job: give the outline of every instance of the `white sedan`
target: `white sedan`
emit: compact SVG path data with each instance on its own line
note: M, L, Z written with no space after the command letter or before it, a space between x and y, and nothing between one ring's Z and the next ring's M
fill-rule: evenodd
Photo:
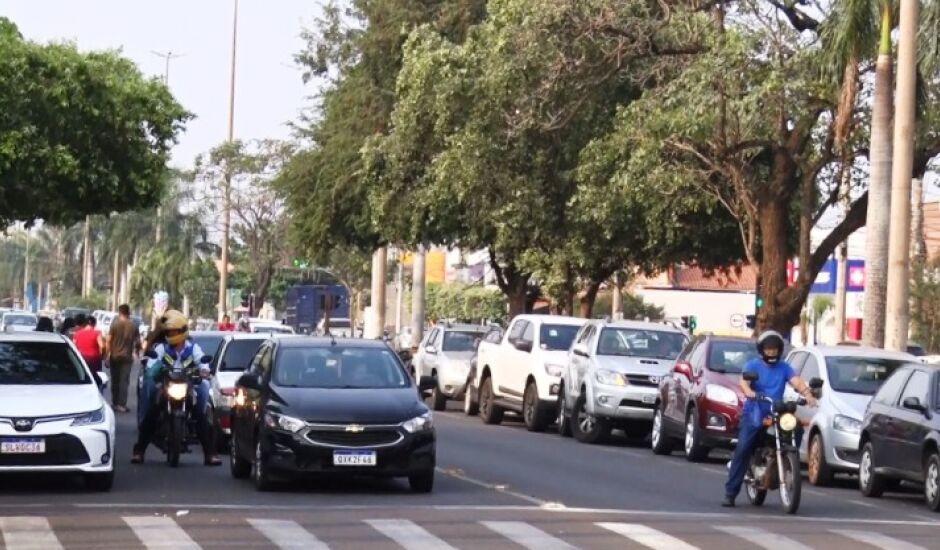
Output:
M0 472L74 472L83 474L88 488L99 491L111 490L114 473L115 416L100 392L106 384L102 377L97 378L82 360L70 341L57 333L0 333Z

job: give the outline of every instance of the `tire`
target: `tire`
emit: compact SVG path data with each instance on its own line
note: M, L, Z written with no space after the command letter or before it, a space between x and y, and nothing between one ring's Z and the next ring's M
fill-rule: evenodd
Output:
M820 433L814 433L811 438L809 443L807 457L807 478L810 483L815 486L828 486L832 484L834 473L832 469L826 461L824 442Z
M767 492L766 490L758 489L746 482L745 489L745 493L748 500L753 506L762 506L766 498Z
M523 400L523 417L525 425L528 431L533 432L541 432L545 430L551 420L549 412L541 406L538 394L537 386L534 382L530 382L526 387Z
M800 458L798 452L789 452L784 457L783 469L784 471L784 479L780 480L779 493L781 504L787 514L795 514L799 508L801 499L801 490L802 478Z
M602 442L610 435L611 425L607 419L599 418L587 414L586 407L586 399L583 391L577 398L574 409L574 420L571 424L572 433L575 439L582 443L591 444L596 444Z
M105 473L85 474L84 477L84 481L87 488L92 491L97 492L108 492L112 489L114 480L114 470Z
M493 425L497 425L502 422L504 414L504 410L495 404L495 397L493 393L492 382L491 378L487 377L483 382L480 392L480 396L479 413L482 420L485 424Z
M697 409L692 408L686 416L686 422L684 442L684 448L687 460L691 462L701 462L707 459L710 449L709 447L705 446L701 443L701 436L698 425L699 423Z
M186 426L185 419L182 415L174 415L170 417L170 429L167 438L167 460L169 465L174 468L179 467L180 455L182 449Z
M859 486L860 490L864 496L872 498L877 498L882 496L886 487L886 479L875 472L875 465L873 461L873 447L871 442L867 441L863 447L862 453L859 466Z
M252 470L252 466L251 462L244 460L239 454L235 440L234 433L229 442L230 466L230 472L233 478L238 479L247 479L251 474Z
M440 389L439 385L436 385L432 391L431 397L431 401L432 407L434 411L445 411L448 398Z
M663 412L661 404L655 409L651 437L651 448L653 453L657 455L670 455L673 450L673 443L666 434L663 423Z
M473 416L479 414L479 404L474 399L473 393L474 391L473 387L468 383L464 393L464 398L463 409L466 416Z
M925 479L924 486L925 502L929 510L936 512L940 511L940 456L935 452L929 455L925 463Z
M264 460L261 445L260 435L255 445L255 455L252 473L255 486L258 491L266 492L274 489L274 484Z
M556 422L559 435L563 437L572 437L571 424L571 419L570 414L566 411L564 386L562 385L559 392Z
M409 484L412 491L416 493L428 493L432 492L434 484L434 477L435 473L433 469L426 472L409 476Z

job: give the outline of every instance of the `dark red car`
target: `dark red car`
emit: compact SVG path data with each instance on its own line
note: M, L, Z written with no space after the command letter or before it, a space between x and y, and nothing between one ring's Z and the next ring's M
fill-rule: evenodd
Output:
M755 341L751 339L703 334L693 339L678 357L671 373L661 379L651 435L652 449L656 454L668 454L681 443L688 460L695 462L705 460L712 448L732 448L736 442L738 421L743 404L743 396L739 388L740 375L745 364L757 355Z

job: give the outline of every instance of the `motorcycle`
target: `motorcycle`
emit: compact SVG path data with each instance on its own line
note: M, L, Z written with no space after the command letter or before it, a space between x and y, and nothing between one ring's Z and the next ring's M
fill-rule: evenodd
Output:
M771 404L771 415L763 419L764 431L750 458L744 482L746 495L750 503L755 506L763 505L768 491L779 490L780 503L787 514L796 514L800 504L802 475L799 448L796 442L796 434L801 425L795 414L798 405L806 405L806 400L801 398L797 401L777 401L765 396L758 396L758 400L766 401ZM808 384L814 392L822 386L822 379L814 378ZM748 383L757 380L757 373L749 372L742 376Z
M192 442L198 441L198 428L196 420L191 413L196 407L195 385L199 384L203 379L198 367L186 369L180 368L164 369L160 377L162 384L161 398L159 404L162 410L154 437L154 444L166 453L167 463L172 467L178 467L181 454L188 453L188 445ZM203 365L210 363L212 358L204 355L199 363Z

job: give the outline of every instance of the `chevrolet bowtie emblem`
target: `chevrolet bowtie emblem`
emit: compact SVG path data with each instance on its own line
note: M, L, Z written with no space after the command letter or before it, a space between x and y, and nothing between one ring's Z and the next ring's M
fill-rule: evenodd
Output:
M364 428L360 425L356 424L352 424L345 427L345 431L351 433L360 433L364 431Z

